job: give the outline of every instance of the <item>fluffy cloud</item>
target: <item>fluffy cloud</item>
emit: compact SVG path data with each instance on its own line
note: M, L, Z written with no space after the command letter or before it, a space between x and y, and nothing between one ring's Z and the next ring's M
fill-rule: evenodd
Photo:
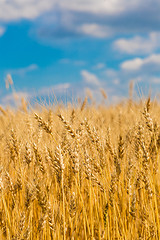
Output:
M7 0L1 0L0 3L0 20L3 21L9 21L16 20L24 18L28 19L32 19L39 16L41 14L55 7L59 9L70 11L83 12L91 13L93 14L102 13L107 14L105 13L113 14L123 12L127 7L127 9L137 5L137 0L132 3L128 4L128 0L106 0L108 1L100 0L99 1L93 0L88 0L84 1L80 0L73 1L75 0L65 0L61 1L57 0Z
M96 14L99 12L100 14L104 13L105 14L107 13L112 14L118 14L127 10L133 10L145 5L147 9L145 0L141 0L141 2L137 0L133 0L129 1L125 0L108 0L106 1L102 0L96 1L98 0L88 0L84 1L80 0L65 0L61 1L57 0L24 0L1 0L0 3L1 8L1 12L0 12L1 19L12 19L11 17L15 17L15 16L19 9L23 11L20 15L20 12L17 17L25 16L29 16L29 11L30 12L30 16L36 16L38 12L40 13L49 10L51 7L56 6L62 9L66 9L70 11L83 12L91 13ZM148 4L148 8L152 6L154 1L154 5L152 8L156 6L159 6L159 1L157 0L150 0L147 2ZM12 16L5 17L5 13L2 12L6 9L6 16L8 12L9 13L12 13ZM28 14L24 14L24 13L28 13Z
M146 0L130 0L132 1L124 0L98 0L84 0L86 1L78 0L16 0L0 0L0 21L10 21L22 19L33 19L47 12L51 12L51 16L48 17L53 20L58 11L63 19L63 14L67 14L68 18L74 18L74 20L88 24L98 24L98 22L105 25L108 24L113 26L119 28L119 26L130 27L127 25L133 24L137 25L137 20L140 24L139 25L146 27L146 26L153 27L152 22L155 21L158 30L159 26L159 10L160 4L159 0L148 0L146 5ZM136 13L136 18L134 17Z
M132 1L124 0L106 0L108 1L102 0L98 0L100 1L94 0L84 0L86 1L78 0L62 0L64 1L59 1L59 6L62 8L67 9L71 11L84 12L95 14L96 14L99 12L101 14L117 14L122 13L126 11L130 11L136 9L141 6L146 6L146 1L144 0L138 1L140 0L130 0ZM158 0L150 0L147 2L149 6L155 2L155 4L159 4Z
M124 61L121 65L121 69L126 70L132 71L137 70L138 70L143 66L144 62L145 61L140 58L135 58L135 59Z
M112 30L109 28L105 26L103 26L96 24L82 24L84 25L80 26L78 30L81 34L86 35L93 37L100 38L105 38L112 35Z
M50 38L62 38L65 36L72 37L89 36L102 38L106 38L111 36L114 34L134 34L138 31L140 32L147 33L153 31L159 31L159 27L160 21L159 14L160 4L159 0L151 0L147 1L147 5L145 0L137 1L139 0L133 0L129 1L125 0L98 0L88 0L84 1L80 0L65 0L57 2L56 8L45 16L43 18L40 24L43 33ZM52 18L53 21L47 21ZM51 32L53 34L48 34ZM152 35L151 38L152 41Z
M134 37L129 39L125 39L123 38L115 41L113 45L115 49L128 54L135 54L150 53L158 48L160 48L160 33L152 32L151 31L148 38L137 36Z
M107 38L116 34L125 34L123 33L135 34L137 31L145 33L153 31L159 31L160 20L159 15L160 4L159 0L147 0L147 5L145 0L137 1L139 0L130 0L132 1L124 0L84 0L86 1L78 0L13 0L0 0L0 22L6 22L15 21L23 19L35 20L36 19L33 33L44 39L51 41L57 39L76 38L84 37L103 38ZM129 45L132 44L134 51L138 51L139 47L138 47L144 40L138 37L134 39L130 39L128 43L126 39L121 39L116 44L117 47L123 51L130 52ZM149 42L153 40L154 36L150 36L142 48L142 51L148 51L145 49L155 49ZM126 49L124 45L128 46Z
M159 71L160 65L160 54L154 54L150 56L145 58L137 58L130 60L124 61L121 65L121 69L124 70L128 71L132 71L147 70L148 71L152 69L152 71L157 70Z
M73 1L75 0L68 1L70 0L64 0L59 3L62 8L67 9L74 11L81 12L85 12L98 13L96 12L107 13L105 12L114 13L121 12L124 8L124 6L122 4L123 0L119 1L120 0L110 0L106 1L102 0L97 1L95 0L88 0L84 1L80 0ZM68 4L69 3L71 4Z
M37 17L41 14L49 10L56 5L56 1L46 0L0 0L0 21L7 22L15 20L24 19L33 19Z
M96 75L85 70L83 70L81 71L81 75L83 78L84 82L91 85L95 85L99 86L100 84L100 82L97 76Z

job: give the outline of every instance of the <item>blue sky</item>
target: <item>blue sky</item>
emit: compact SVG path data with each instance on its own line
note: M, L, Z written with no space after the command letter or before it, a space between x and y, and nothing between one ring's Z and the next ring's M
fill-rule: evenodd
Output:
M135 95L139 96L146 95L151 91L153 96L158 97L160 86L160 0L98 0L4 0L0 0L0 104L4 106L8 104L13 104L15 95L20 98L23 97L28 99L49 97L52 98L54 94L58 99L65 99L69 100L84 96L89 90L97 101L101 101L102 97L99 90L102 88L107 92L109 102L114 102L128 96L128 90L129 82L133 81L135 85ZM5 84L8 74L12 76L14 87L7 89Z

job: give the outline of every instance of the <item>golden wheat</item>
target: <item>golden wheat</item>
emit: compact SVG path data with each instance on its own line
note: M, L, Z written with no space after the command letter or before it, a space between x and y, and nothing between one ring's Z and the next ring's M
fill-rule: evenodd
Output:
M55 240L66 239L73 240L99 240L124 239L128 240L137 239L160 239L160 166L159 162L160 148L160 105L156 102L152 102L150 98L143 102L137 103L132 101L132 93L130 93L130 99L124 103L120 103L114 106L107 107L103 104L97 107L93 104L87 104L87 98L77 107L71 105L38 109L27 111L27 105L23 102L24 107L16 110L0 108L0 235L0 239Z

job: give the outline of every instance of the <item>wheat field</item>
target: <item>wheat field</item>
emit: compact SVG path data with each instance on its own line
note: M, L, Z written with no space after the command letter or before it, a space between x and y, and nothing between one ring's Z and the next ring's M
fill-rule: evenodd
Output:
M160 147L160 106L158 102L152 102L149 98L138 103L131 100L127 100L114 106L88 104L86 99L82 104L77 106L70 104L66 106L61 105L50 107L37 108L29 110L25 108L14 110L0 108L0 235L0 239L19 240L17 239L38 240L66 239L74 240L133 239L160 239L160 165L159 161Z

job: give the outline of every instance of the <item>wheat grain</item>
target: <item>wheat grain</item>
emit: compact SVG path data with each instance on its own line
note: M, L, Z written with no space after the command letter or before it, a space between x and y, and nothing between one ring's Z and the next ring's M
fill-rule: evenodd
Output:
M97 107L89 104L86 109L84 102L78 108L72 105L49 108L35 108L31 113L26 107L25 112L8 109L6 110L0 108L1 113L0 120L0 239L25 239L29 240L38 239L46 240L73 239L150 239L158 240L160 235L160 224L159 220L160 214L160 183L159 179L160 169L159 159L160 139L159 103L152 104L151 99L147 99L145 103L134 102L133 97L129 103L107 107L103 104ZM68 122L64 116L68 116Z

